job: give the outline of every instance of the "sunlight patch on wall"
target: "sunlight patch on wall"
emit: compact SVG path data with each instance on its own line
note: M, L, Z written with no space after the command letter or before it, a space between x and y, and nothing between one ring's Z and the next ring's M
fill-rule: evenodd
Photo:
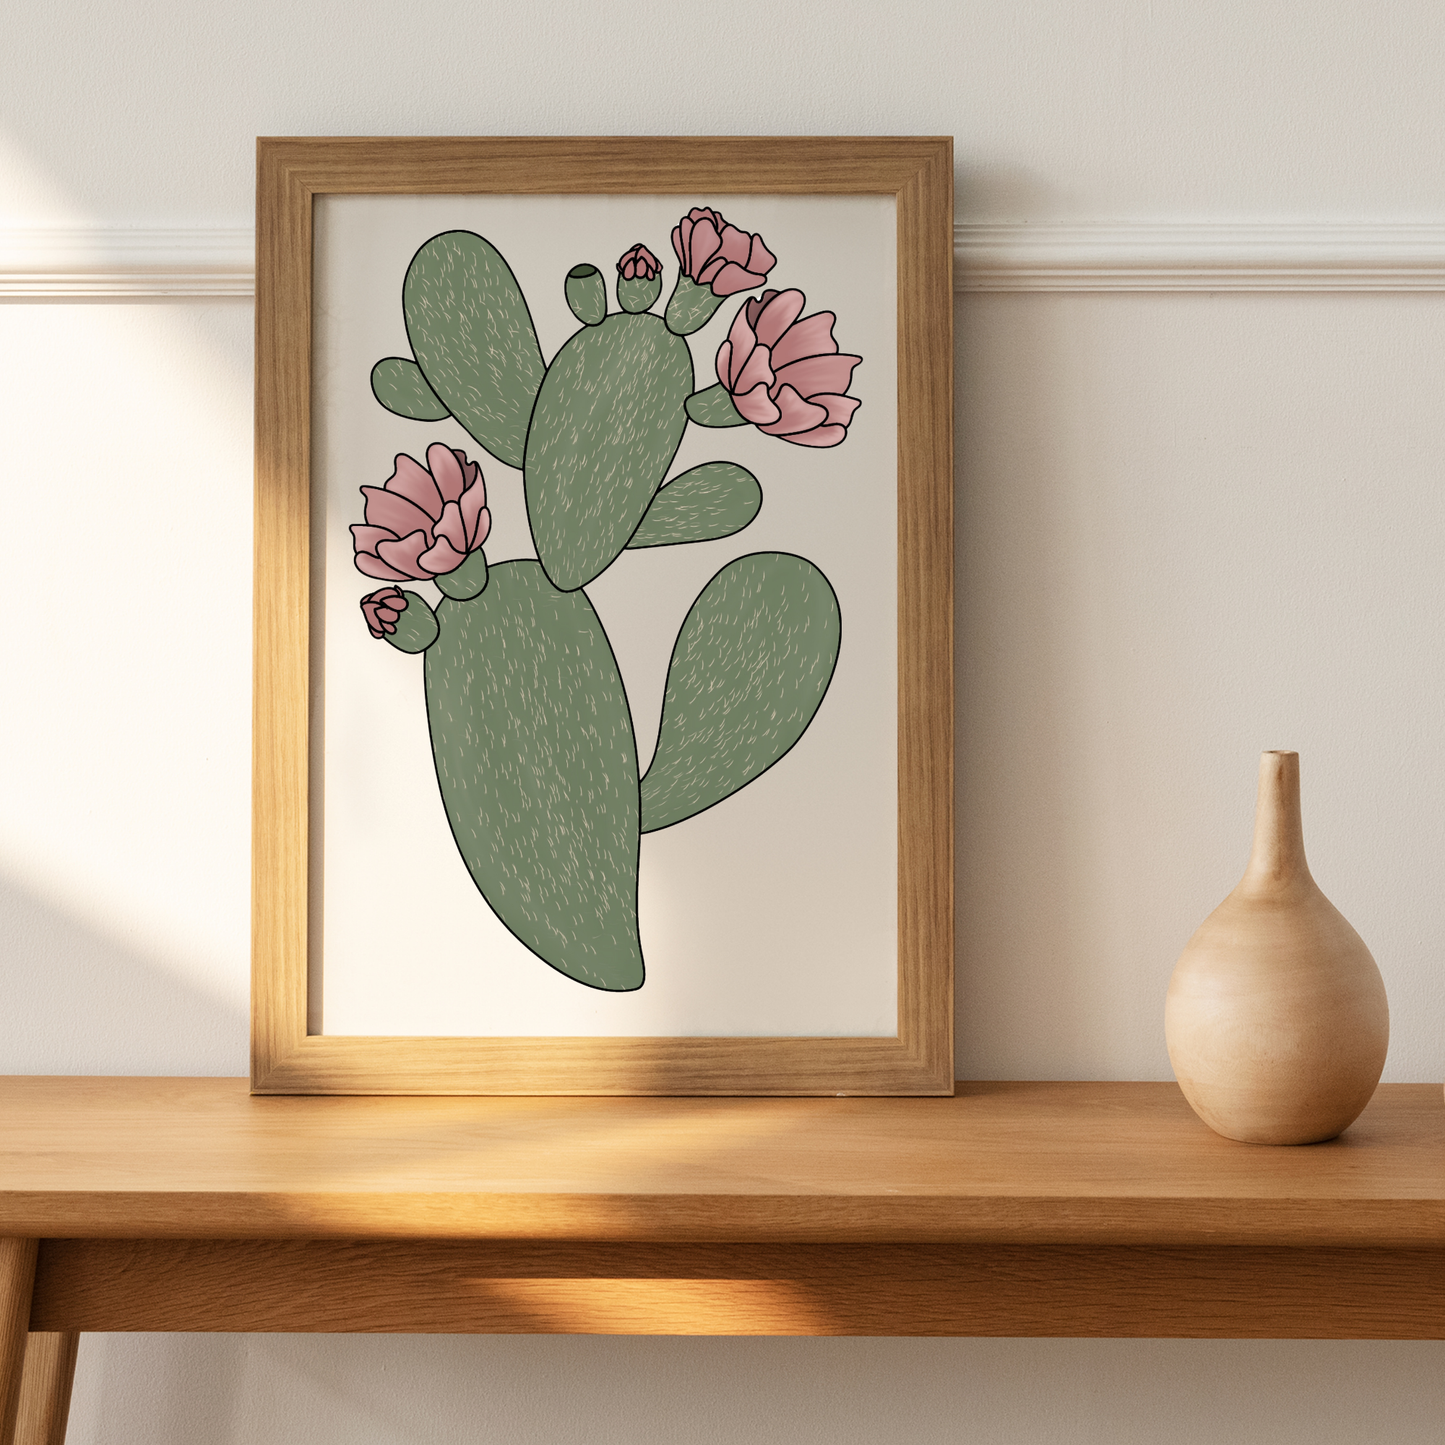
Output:
M8 435L7 704L0 714L0 870L41 897L229 1004L244 1006L247 991L251 502L249 306L225 302L206 306L9 306L0 311L0 380L11 416L25 421Z

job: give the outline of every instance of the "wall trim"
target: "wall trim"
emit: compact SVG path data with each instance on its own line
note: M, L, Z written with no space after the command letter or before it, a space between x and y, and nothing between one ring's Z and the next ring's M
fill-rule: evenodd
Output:
M251 228L198 228L149 229L91 228L0 228L0 300L246 297L254 295L254 235Z
M1445 223L1208 221L1086 224L965 222L955 226L955 287L960 292L988 292L1445 291ZM0 228L0 300L246 297L254 292L253 232L248 228L94 229Z
M967 292L1066 291L1080 292L1201 291L1445 291L1445 224L1408 222L1283 222L1218 220L1191 222L1125 222L1091 225L964 223L955 226L955 288Z

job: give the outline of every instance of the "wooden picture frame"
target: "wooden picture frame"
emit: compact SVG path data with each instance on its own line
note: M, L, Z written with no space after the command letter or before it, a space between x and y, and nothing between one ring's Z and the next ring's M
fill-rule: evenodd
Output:
M953 947L952 141L942 137L688 138L344 138L260 138L257 159L256 413L252 1089L267 1094L483 1094L944 1095L952 1093ZM897 221L898 535L898 1031L896 1037L363 1037L308 1033L309 742L312 419L313 203L325 195L881 195L894 197Z

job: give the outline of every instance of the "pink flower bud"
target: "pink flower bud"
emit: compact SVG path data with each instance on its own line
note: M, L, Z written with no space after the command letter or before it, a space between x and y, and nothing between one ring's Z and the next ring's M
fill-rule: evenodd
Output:
M716 357L718 379L730 394L738 412L764 432L803 446L828 447L842 443L859 401L846 394L860 356L841 354L831 332L836 318L832 312L821 312L799 320L806 300L802 292L795 289L779 292L771 290L744 303Z
M693 208L672 231L672 243L683 273L696 284L708 286L718 298L761 287L777 258L768 250L760 235L745 232L725 221L721 214L709 208Z
M378 639L395 632L398 619L408 604L407 599L399 588L394 586L381 589L363 598L360 605L372 637Z
M657 277L661 270L661 264L657 257L642 243L637 243L620 258L616 266L622 279L651 281Z
M360 490L366 499L364 524L352 525L356 566L363 574L386 581L427 580L453 571L486 540L491 522L484 481L477 463L468 460L464 452L433 443L426 452L426 468L405 453L396 456L394 472L382 488L363 486Z

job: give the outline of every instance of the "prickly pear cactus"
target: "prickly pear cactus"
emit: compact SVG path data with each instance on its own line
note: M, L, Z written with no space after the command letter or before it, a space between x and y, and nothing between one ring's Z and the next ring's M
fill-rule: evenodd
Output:
M666 475L688 422L684 404L694 388L691 352L685 341L669 332L656 315L616 313L579 331L558 351L538 392L527 439L524 475L528 515L539 558L555 586L569 591L591 582L616 560L637 528Z
M841 615L834 589L817 566L791 552L755 552L719 568L683 618L671 658L655 756L641 779L628 695L605 631L584 589L631 549L710 542L744 531L763 505L758 479L736 463L715 460L668 479L686 428L751 426L792 445L827 448L843 442L859 401L847 393L859 358L839 352L830 311L805 316L802 291L764 289L777 260L762 241L708 208L693 208L671 233L678 274L660 315L664 264L641 242L617 261L615 312L597 266L574 265L560 284L580 328L544 363L526 300L506 260L487 239L462 230L440 234L419 248L403 280L403 312L414 356L382 358L370 378L376 399L395 414L423 423L454 418L489 455L520 470L536 558L488 563L483 548L492 524L481 468L462 451L434 442L422 462L402 453L384 487L364 487L364 520L352 527L358 570L386 584L360 603L372 636L421 656L433 759L448 824L471 879L503 924L545 963L587 987L623 992L641 987L646 974L636 906L640 838L715 806L778 763L799 743L826 695L839 655ZM741 299L715 356L717 384L697 389L691 337L736 295ZM436 603L403 583L435 586Z
M584 592L556 590L535 561L521 560L494 565L485 591L470 601L444 600L437 609L438 637L426 651L425 682L434 761L450 828L475 883L507 928L543 959L572 978L605 990L634 990L644 981L636 896L639 841L638 755L625 690L604 629Z

